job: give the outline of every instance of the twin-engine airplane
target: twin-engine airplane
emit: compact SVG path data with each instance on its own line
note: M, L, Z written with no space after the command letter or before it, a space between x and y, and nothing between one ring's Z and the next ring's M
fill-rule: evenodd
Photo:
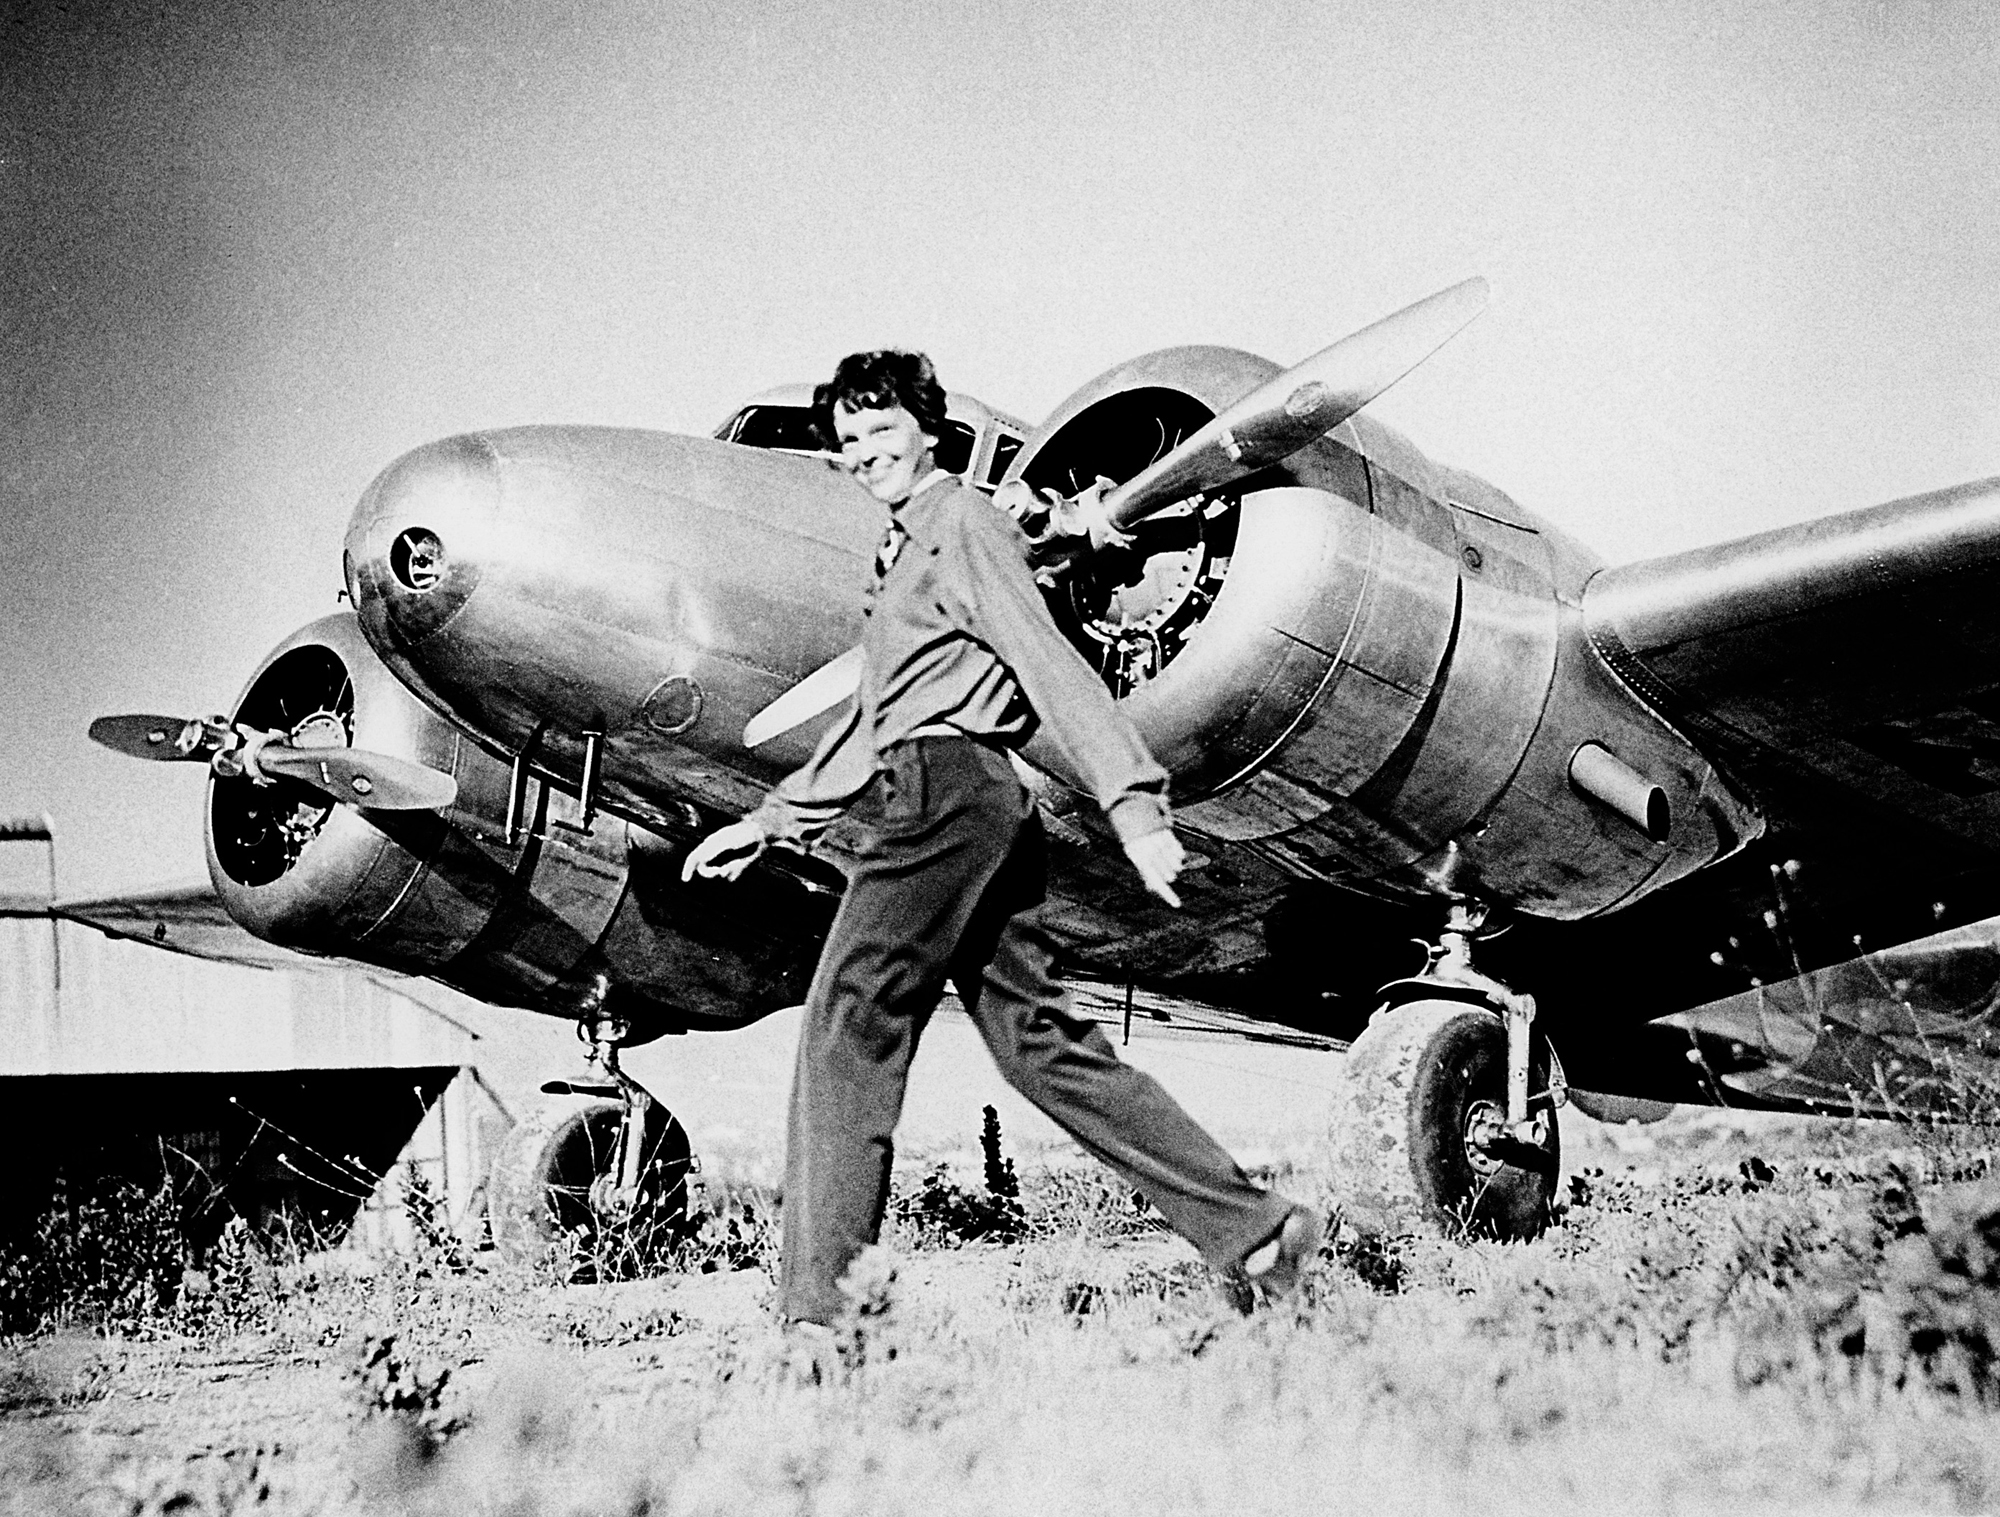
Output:
M1052 918L1076 975L1224 1010L1237 1029L1352 1043L1332 1124L1336 1185L1357 1224L1465 1224L1509 1236L1540 1227L1558 1179L1557 1107L1702 1100L1860 1114L1951 1108L1962 1076L1992 1076L2000 909L2000 479L1614 569L1477 477L1435 464L1361 409L1479 312L1486 285L1473 279L1387 318L1291 369L1224 347L1171 347L1108 370L1034 427L955 394L940 460L1068 544L1040 567L1052 613L1172 773L1177 824L1193 855L1178 913L1149 898L1055 753L1023 754L1052 833ZM483 1000L578 1019L602 1057L601 1076L565 1088L601 1098L565 1123L531 1123L495 1179L496 1229L531 1243L549 1234L564 1179L590 1184L596 1210L678 1206L686 1192L655 1160L686 1158L670 1117L618 1067L618 1047L675 1032L732 1028L800 1000L840 882L841 833L815 859L773 854L735 887L678 878L689 847L804 758L848 691L879 511L821 448L802 387L759 396L709 438L580 426L527 426L443 439L393 462L362 496L345 541L353 610L300 629L262 662L227 719L106 718L92 733L128 753L208 761L210 895L66 904L68 915L228 957L214 907L268 944L444 981Z

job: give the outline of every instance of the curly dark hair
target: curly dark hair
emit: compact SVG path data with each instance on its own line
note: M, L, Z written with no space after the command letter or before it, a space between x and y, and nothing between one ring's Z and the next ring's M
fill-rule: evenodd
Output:
M812 407L815 422L829 451L840 451L833 418L833 407L838 403L854 411L902 406L915 418L923 432L935 439L942 439L947 397L926 354L896 350L876 350L852 354L841 360L831 380L816 387Z

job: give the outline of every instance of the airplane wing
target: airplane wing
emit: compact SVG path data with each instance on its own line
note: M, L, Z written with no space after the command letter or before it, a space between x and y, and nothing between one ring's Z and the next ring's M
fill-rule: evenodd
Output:
M1963 926L1661 1019L1664 1027L1681 1030L1699 1051L1717 1050L1710 1062L1743 1063L1735 1070L1710 1069L1711 1078L1726 1091L1772 1104L1879 1115L1924 1111L1990 1119L1979 1107L2000 1085L2000 920ZM1767 1059L1744 1062L1738 1050L1762 1050Z
M1623 1093L1880 1114L1940 1104L1947 1090L2000 1082L2000 586L2000 480L1987 480L1698 550L1599 572L1583 602L1592 643L1639 696L1690 735L1751 796L1772 824L1768 836L1739 856L1617 914L1557 931L1530 923L1493 955L1500 965L1561 964L1546 999L1558 1019L1605 1028L1607 1003L1649 1021L1622 1034L1564 1040L1588 1066L1570 1074L1581 1085Z
M294 970L305 968L352 970L378 980L404 982L406 978L359 961L299 954L255 937L230 917L213 887L207 882L56 902L0 898L0 917L68 920L118 938L204 959L256 968ZM1324 1050L1342 1048L1341 1041L1307 1031L1271 1024L1225 1007L1137 988L1068 980L1077 1013L1128 1037L1235 1041Z
M1603 571L1588 586L1584 603L1594 644L1637 691L1730 765L1779 826L1801 833L1895 831L1901 848L1952 865L1983 869L2000 862L2000 668L2000 479L1992 479L1686 553Z
M51 918L71 921L115 937L215 961L268 969L294 969L332 962L306 957L258 938L230 918L213 887L206 882L141 891L121 896L105 896L53 902L0 902L0 916Z
M1134 1036L1204 1041L1225 1039L1320 1051L1337 1051L1346 1048L1348 1042L1321 1033L1282 1026L1223 1006L1161 994L1147 990L1086 981L1065 980L1076 1013L1109 1029L1115 1041L1121 1032L1127 1041Z

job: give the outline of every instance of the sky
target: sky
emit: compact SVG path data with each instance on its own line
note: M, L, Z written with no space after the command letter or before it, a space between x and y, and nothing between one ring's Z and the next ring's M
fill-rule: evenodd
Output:
M1473 469L1616 563L2000 473L2000 8L1985 0L1579 3L1407 0L1121 4L547 3L525 0L385 6L280 0L55 5L19 0L0 28L0 812L54 817L63 894L96 893L201 877L200 773L119 759L83 736L96 714L226 710L270 646L335 605L344 523L367 481L408 447L461 430L563 420L705 432L756 389L824 376L845 351L896 344L929 350L948 384L1032 420L1123 359L1174 343L1224 343L1289 363L1431 290L1481 272L1494 286L1487 313L1374 407L1434 458ZM34 888L44 863L0 844L0 888Z

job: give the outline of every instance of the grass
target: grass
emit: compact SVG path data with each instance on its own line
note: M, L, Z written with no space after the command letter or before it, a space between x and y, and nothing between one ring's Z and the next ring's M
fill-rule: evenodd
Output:
M209 1270L206 1314L16 1336L0 1384L0 1511L512 1514L1415 1511L1985 1511L2000 1506L2000 1180L1982 1133L1797 1121L1741 1135L1680 1118L1644 1132L1604 1132L1571 1148L1581 1166L1559 1225L1533 1244L1338 1246L1285 1309L1245 1321L1221 1309L1207 1272L1115 1183L1081 1161L1018 1173L997 1152L904 1175L889 1246L858 1272L846 1355L815 1385L762 1312L771 1259L764 1198L715 1197L718 1247L672 1279L564 1287L552 1270L504 1269L442 1237L372 1266L319 1254ZM950 1220L986 1230L1003 1213L1009 1242L967 1242Z

